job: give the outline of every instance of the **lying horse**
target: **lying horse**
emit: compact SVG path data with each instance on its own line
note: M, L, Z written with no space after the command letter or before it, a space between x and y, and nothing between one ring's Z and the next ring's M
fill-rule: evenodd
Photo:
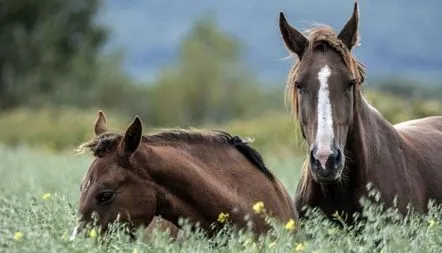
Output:
M142 135L142 123L137 116L124 135L109 132L103 112L99 111L95 126L95 138L81 147L92 151L95 157L81 184L81 194L78 213L82 215L81 224L86 224L92 221L92 213L96 213L103 232L107 229L109 223L117 220L128 223L133 227L148 226L154 217L159 216L177 227L179 218L187 218L192 224L197 224L211 235L226 222L239 228L246 228L247 222L244 218L248 215L253 224L252 231L259 235L270 228L261 216L254 213L252 206L257 202L262 201L268 214L282 222L297 218L293 203L286 189L281 183L266 167L259 153L238 137L233 137L227 133L219 131L196 131L172 130L150 135Z
M393 126L374 108L365 100L361 93L361 88L365 74L364 67L351 55L351 50L358 40L358 7L356 2L352 16L338 35L330 27L316 27L308 31L307 37L288 24L282 12L279 25L283 40L289 51L297 55L298 61L289 72L287 83L287 94L292 103L292 108L299 122L302 134L309 147L309 153L303 168L301 177L297 190L295 202L298 212L303 216L302 210L305 206L318 207L327 215L331 216L336 211L349 215L361 211L360 198L368 195L366 186L369 182L381 193L381 201L391 207L396 200L397 207L401 213L406 213L408 203L420 212L426 212L430 198L441 204L442 198L442 117L431 117L404 122Z

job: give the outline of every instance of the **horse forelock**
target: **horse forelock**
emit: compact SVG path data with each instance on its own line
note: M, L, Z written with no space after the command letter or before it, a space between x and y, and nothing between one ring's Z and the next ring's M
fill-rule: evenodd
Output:
M114 152L118 144L122 137L122 135L121 134L113 133L104 133L97 136L93 139L85 143L80 145L76 150L79 154L83 153L87 150L93 152L93 155L97 157L101 157L108 153Z

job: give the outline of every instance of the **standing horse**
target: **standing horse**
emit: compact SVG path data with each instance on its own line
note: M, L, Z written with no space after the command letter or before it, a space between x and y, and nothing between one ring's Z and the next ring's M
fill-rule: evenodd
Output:
M95 125L95 138L80 147L92 150L95 157L81 184L81 193L79 207L83 226L91 221L93 211L98 215L99 224L105 232L109 223L115 221L119 216L119 221L128 223L135 227L148 225L156 215L179 227L178 221L180 217L189 219L191 223L199 223L200 227L213 234L211 227L227 221L236 227L245 228L247 221L243 218L248 214L253 224L252 231L258 234L265 232L269 227L261 216L254 213L252 207L258 200L263 202L268 214L282 222L297 218L293 202L285 188L266 167L259 153L238 137L233 137L227 133L215 131L196 131L174 130L142 136L142 124L137 116L124 135L108 132L105 115L100 110ZM221 212L223 217L219 219Z
M431 117L405 122L392 126L376 109L369 105L360 92L365 75L364 68L351 54L351 50L358 41L358 24L359 16L357 3L355 3L352 16L338 35L329 27L325 26L316 27L308 31L307 37L288 24L283 14L280 13L279 25L283 40L288 50L297 55L298 61L289 72L287 83L287 94L292 103L292 108L299 122L302 134L309 147L309 154L304 164L295 199L296 209L300 212L304 206L318 207L329 217L336 211L343 212L349 215L361 211L360 198L367 195L366 185L370 182L381 193L381 200L389 206L393 205L397 196L397 207L401 213L406 213L408 203L418 211L425 212L430 198L440 203L442 199L442 117Z

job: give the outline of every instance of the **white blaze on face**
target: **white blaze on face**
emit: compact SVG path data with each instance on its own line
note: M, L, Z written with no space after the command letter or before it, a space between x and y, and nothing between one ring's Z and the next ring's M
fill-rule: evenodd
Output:
M329 92L329 86L328 81L331 71L327 64L318 72L318 77L320 85L318 95L318 104L317 108L318 118L318 125L316 137L317 153L316 151L315 157L320 163L325 170L325 165L328 158L332 153L331 147L333 140L334 135L333 126L332 110L330 101Z

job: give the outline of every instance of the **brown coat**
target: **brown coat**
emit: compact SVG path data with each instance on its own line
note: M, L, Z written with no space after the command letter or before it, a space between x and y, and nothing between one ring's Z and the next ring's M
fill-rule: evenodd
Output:
M266 167L259 153L238 137L234 137L224 132L171 130L155 134L143 136L141 122L137 116L124 135L108 132L104 115L100 110L95 126L96 138L82 147L92 150L96 158L82 181L79 211L85 222L90 221L92 212L96 212L103 229L118 217L122 221L129 221L133 226L148 225L154 216L159 216L179 227L178 218L188 218L192 223L196 223L209 232L223 224L217 220L221 212L229 215L227 221L240 228L245 228L246 224L244 217L249 214L254 224L253 231L261 233L266 231L267 225L259 215L254 214L252 207L257 201L263 201L267 212L282 222L297 218L293 203L283 185Z
M432 117L406 122L393 126L374 108L368 104L362 95L361 90L365 75L364 66L353 57L350 50L358 43L358 25L359 17L357 3L355 3L353 14L338 35L330 27L324 26L309 30L307 38L287 23L284 15L280 13L280 30L286 47L297 56L299 60L290 71L287 82L288 97L291 101L304 138L309 147L308 158L304 165L295 200L297 209L301 213L303 206L318 207L330 216L337 211L351 214L361 210L359 201L362 196L367 196L367 184L372 183L373 187L381 193L381 198L388 206L392 206L397 196L397 206L402 213L407 213L407 204L411 203L418 211L424 212L430 199L442 203L442 117Z

